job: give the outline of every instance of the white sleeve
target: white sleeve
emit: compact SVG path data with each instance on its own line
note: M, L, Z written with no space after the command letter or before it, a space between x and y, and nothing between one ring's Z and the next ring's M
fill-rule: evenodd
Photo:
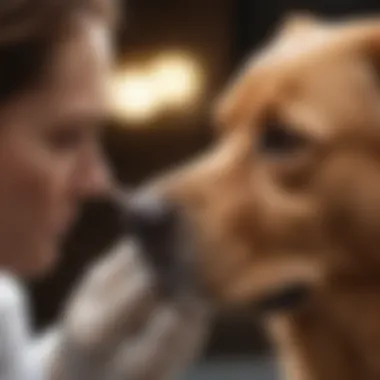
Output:
M37 380L38 376L29 371L27 361L27 355L29 343L29 320L26 308L25 294L20 284L11 276L2 272L0 275L0 380L24 380L29 379Z
M46 374L45 365L49 357L49 353L53 351L58 335L56 331L52 330L39 339L33 339L30 329L29 320L29 311L24 289L18 281L13 277L7 274L1 273L0 276L0 380L48 380L44 374Z

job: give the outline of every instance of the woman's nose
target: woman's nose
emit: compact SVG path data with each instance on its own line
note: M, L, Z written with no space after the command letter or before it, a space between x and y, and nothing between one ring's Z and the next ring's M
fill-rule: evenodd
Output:
M83 170L79 173L76 181L78 194L82 199L88 199L106 196L110 194L114 187L114 180L110 169L107 163L103 157L95 157L86 164L83 168Z

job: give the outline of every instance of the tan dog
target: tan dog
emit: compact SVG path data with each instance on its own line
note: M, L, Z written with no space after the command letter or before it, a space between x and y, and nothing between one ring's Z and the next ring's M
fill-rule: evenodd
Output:
M380 20L355 20L339 24L319 21L301 15L287 21L276 38L261 52L254 55L218 103L216 115L219 137L214 149L196 162L148 186L149 191L175 203L190 222L197 237L198 252L197 263L206 287L222 305L247 304L292 285L302 283L311 285L312 293L307 303L295 309L270 313L265 320L274 339L289 379L296 380L374 380L380 378L380 85L376 64L380 63Z

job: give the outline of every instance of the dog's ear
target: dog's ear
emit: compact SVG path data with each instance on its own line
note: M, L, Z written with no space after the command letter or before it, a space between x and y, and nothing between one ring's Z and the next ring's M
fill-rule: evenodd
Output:
M369 18L364 18L352 20L346 20L342 23L338 23L332 26L331 30L335 29L338 42L350 50L354 50L370 56L374 54L380 56L380 17L373 17Z
M282 22L281 31L282 29L282 34L286 34L296 32L301 32L309 28L313 28L317 26L320 22L320 21L316 16L311 13L305 11L303 12L294 12L286 14Z
M354 42L354 49L358 49L360 54L369 62L373 69L373 71L377 80L377 86L380 86L380 17L376 19L370 19L364 20L359 24L352 23L351 33L347 33L348 38L350 38L351 34L357 36L352 38Z
M363 36L363 46L364 52L370 60L377 73L380 79L380 17L371 27L370 25L367 34L367 36Z

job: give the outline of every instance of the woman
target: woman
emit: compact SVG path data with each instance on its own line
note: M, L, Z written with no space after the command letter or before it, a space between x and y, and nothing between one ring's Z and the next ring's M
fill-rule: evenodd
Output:
M62 239L79 212L81 201L107 194L110 188L110 177L98 146L99 127L107 111L106 102L107 78L112 61L109 37L115 13L109 0L2 0L0 4L0 277L0 379L18 380L31 379L101 379L152 380L165 379L185 367L194 354L202 339L207 318L200 306L185 300L181 305L164 302L151 290L151 276L134 249L122 243L91 271L74 294L67 306L63 317L46 337L35 337L28 331L27 310L21 289L16 278L41 275L53 267Z

